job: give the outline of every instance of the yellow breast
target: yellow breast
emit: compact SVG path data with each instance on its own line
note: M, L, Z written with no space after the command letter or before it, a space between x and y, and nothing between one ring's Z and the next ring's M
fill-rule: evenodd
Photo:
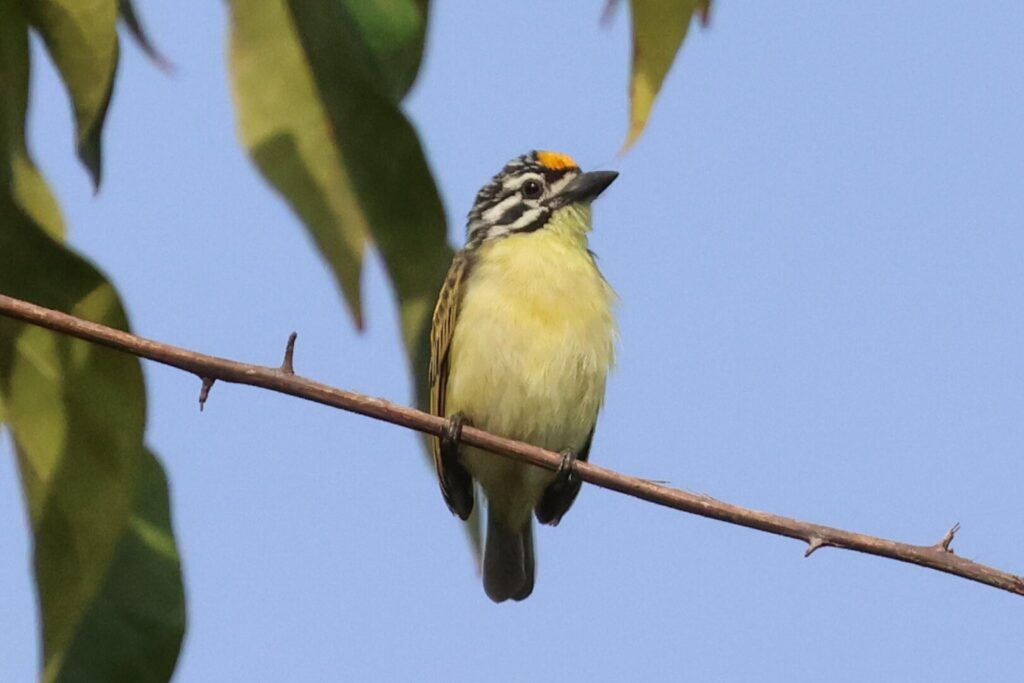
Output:
M480 428L554 450L581 449L594 425L603 399L607 373L614 362L615 322L613 316L614 292L600 274L586 246L585 231L568 227L590 217L584 207L563 230L557 224L532 233L513 235L480 247L464 289L450 349L450 365L446 401L446 413L464 412ZM504 478L500 485L508 485L506 468L492 472L478 461L485 457L492 464L496 456L474 453L464 458L469 469L494 498L488 479Z

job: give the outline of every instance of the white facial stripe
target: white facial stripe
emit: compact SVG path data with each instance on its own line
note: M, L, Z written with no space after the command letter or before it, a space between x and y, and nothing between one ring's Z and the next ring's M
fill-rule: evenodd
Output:
M566 173L564 176L553 183L549 191L549 196L557 196L571 181L577 177L578 173Z
M508 209L517 204L521 201L519 197L513 194L487 210L481 216L483 223L495 223L504 213Z
M511 177L503 183L503 189L512 192L518 190L526 181L533 180L543 183L543 179L541 175L533 173L529 173L519 176Z
M536 207L528 210L513 223L500 225L491 225L487 230L486 236L488 240L497 238L518 230L524 229L534 223L546 211L544 208Z
M513 223L508 226L508 231L513 231L524 228L530 225L540 217L544 213L545 209L541 208L533 208L528 210Z

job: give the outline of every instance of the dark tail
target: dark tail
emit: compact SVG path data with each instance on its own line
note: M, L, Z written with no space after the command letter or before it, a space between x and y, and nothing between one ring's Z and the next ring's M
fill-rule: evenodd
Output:
M534 584L535 566L532 527L532 521L529 517L522 528L514 531L508 528L500 518L489 510L486 540L483 565L483 578L485 593L495 602L502 602L510 598L517 601L525 599L532 593Z

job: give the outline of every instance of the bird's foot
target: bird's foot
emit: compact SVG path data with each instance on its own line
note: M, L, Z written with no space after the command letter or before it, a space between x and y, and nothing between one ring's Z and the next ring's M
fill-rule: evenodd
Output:
M463 427L472 424L468 416L461 412L459 412L449 417L444 428L444 432L441 438L443 446L447 449L458 445L461 440Z
M552 483L552 488L562 489L567 488L573 483L576 478L576 465L578 458L576 452L570 449L566 449L560 452L562 459L555 474L555 479Z
M563 516L571 506L579 491L582 483L577 472L577 463L579 459L586 460L586 450L582 458L574 450L566 449L561 452L562 459L551 482L546 488L542 497L535 509L536 518L543 524L557 525Z

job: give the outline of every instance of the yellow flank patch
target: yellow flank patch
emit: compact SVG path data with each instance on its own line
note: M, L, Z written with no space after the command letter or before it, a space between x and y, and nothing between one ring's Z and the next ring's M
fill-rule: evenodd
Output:
M551 170L561 170L573 168L577 168L578 166L575 160L571 157L565 154L551 151L538 151L537 158L540 164Z

